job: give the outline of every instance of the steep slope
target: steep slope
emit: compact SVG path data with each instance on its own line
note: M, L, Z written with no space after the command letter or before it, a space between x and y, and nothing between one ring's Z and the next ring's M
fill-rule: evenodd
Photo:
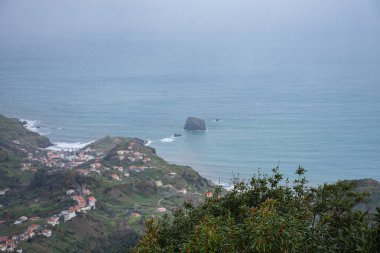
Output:
M28 184L32 178L32 173L21 173L20 168L22 165L22 160L28 156L28 153L40 152L41 149L50 146L51 144L48 138L40 135L38 133L32 132L25 128L23 123L19 119L10 118L0 115L0 164L1 162L0 171L1 176L0 179L0 189L6 187L15 187L24 186Z

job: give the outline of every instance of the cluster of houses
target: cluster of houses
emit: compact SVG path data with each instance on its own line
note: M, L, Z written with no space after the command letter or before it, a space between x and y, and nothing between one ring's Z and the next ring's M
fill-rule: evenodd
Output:
M47 225L43 225L31 224L24 232L18 235L15 235L10 238L6 237L0 237L0 252L22 252L22 249L16 249L17 245L20 241L24 241L32 238L38 235L41 235L47 237L51 237L52 233L51 229L47 229ZM28 220L29 219L28 218L24 216L19 219L24 221Z
M77 192L73 189L68 189L66 192L67 195L71 196L72 199L76 201L76 205L70 207L66 210L62 211L60 214L52 216L47 219L45 224L38 225L36 224L32 224L22 233L18 235L15 235L10 238L6 237L0 237L0 252L22 252L22 249L16 249L19 242L31 239L36 236L40 235L48 238L52 236L52 231L48 226L54 227L59 224L60 220L66 222L77 216L77 213L85 213L91 210L91 209L95 209L97 200L94 196L87 196L91 194L89 189L85 186L82 186L80 190L82 193L82 195L77 194ZM25 216L21 216L21 217L13 223L17 225L29 221L36 221L40 219L40 217L33 217L29 218Z
M89 148L81 151L59 150L60 151L52 150L34 150L34 153L24 150L27 155L25 159L24 163L21 164L20 171L36 171L32 164L35 162L42 164L45 166L53 168L72 168L80 165L94 159L98 159L103 156L103 152L96 152Z
M110 169L100 162L104 154L100 152L96 152L88 148L82 151L67 151L37 150L33 153L27 153L27 157L21 165L21 170L33 170L33 162L39 162L48 167L61 168L73 168L90 161L94 161L86 168L79 168L74 170L80 175L87 176L91 173L95 173L102 174L106 171L113 171L107 174L112 180L121 181L123 177L129 177L131 172L141 172L148 168L151 168L151 159L138 148L135 143L131 142L126 150L117 150L115 156L120 166L112 166ZM12 252L16 251L18 242L30 239L37 235L48 237L52 236L52 228L58 225L61 221L65 222L69 221L75 217L80 213L85 213L95 208L97 201L95 197L91 196L91 191L84 184L79 190L69 189L65 193L74 200L76 204L61 212L48 218L45 224L40 225L32 224L21 234L11 238L5 237L0 237L0 252ZM187 188L177 189L170 184L164 185L161 180L157 180L154 184L158 187L168 188L173 192L187 194ZM28 218L22 215L14 224L19 224L40 219L39 217ZM167 211L165 207L158 206L156 210L157 213L164 213ZM174 180L177 177L176 172L172 172L167 175ZM140 213L135 211L131 213L131 217L141 217ZM204 197L209 198L213 197L213 192L206 192ZM0 195L5 194L8 189L0 190Z
M124 161L126 160L133 163L136 162L141 161L145 164L151 161L151 159L147 157L142 153L138 151L134 151L132 145L130 145L127 150L118 150L117 153L119 161Z
M87 200L82 196L80 195L75 195L75 190L71 189L70 189L66 191L67 196L68 195L72 195L72 199L76 201L77 205L70 207L66 210L62 211L60 214L61 217L63 217L64 222L68 221L75 217L77 213L82 213L80 212L87 213L85 212L92 210L90 209L95 209L97 201L95 197L91 196L88 197ZM86 186L82 186L81 191L82 191L82 195L86 196L92 193L90 191Z
M106 171L114 170L114 172L110 174L110 178L114 180L121 181L123 177L129 177L131 172L141 172L148 168L150 168L151 158L147 157L147 155L141 152L134 147L136 144L132 142L125 150L116 150L116 158L121 165L117 166L117 165L113 166L110 168L101 163L101 161L95 157L94 162L89 165L89 168L80 168L76 169L76 173L77 173L83 176L87 176L91 173L97 173L101 175Z

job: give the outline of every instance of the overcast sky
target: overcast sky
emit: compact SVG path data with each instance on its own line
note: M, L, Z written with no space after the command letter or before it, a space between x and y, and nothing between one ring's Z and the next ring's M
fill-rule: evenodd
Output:
M356 39L365 41L378 40L380 31L380 0L134 0L12 0L0 0L0 40L4 42L21 41L48 41L52 39L67 40L102 36L110 38L119 36L132 37L143 35L180 37L203 36L238 37L249 36L270 41L287 40L313 40L316 36L322 39L331 40L348 40Z

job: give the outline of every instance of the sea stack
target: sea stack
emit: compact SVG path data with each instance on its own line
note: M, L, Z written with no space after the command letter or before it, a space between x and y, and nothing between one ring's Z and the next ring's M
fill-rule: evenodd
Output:
M188 130L197 131L202 131L206 130L206 125L204 120L202 119L197 118L193 117L188 117L185 124L184 129Z

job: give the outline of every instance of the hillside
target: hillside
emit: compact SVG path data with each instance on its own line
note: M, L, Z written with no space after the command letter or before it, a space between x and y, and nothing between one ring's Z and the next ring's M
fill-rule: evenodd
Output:
M12 187L16 187L29 184L33 174L27 173L21 173L20 168L23 159L30 153L40 152L42 149L51 145L49 139L36 133L30 131L25 128L23 122L13 118L8 118L0 114L0 164L1 162L0 171L1 176L0 179L0 188Z
M221 198L218 192L211 193L214 186L189 167L169 164L157 155L155 149L145 145L142 139L107 136L79 150L73 151L54 151L44 148L50 144L47 138L27 130L20 121L1 116L0 163L0 249L23 249L23 252L124 252L137 244L145 230L145 222L153 217L157 220L168 221L166 214L178 221L165 236L179 239L178 243L188 243L179 233L195 236L189 229L195 229L194 223L202 229L201 218L207 220L208 215L215 215L223 208L233 209L232 205L237 205L237 211L245 208L256 190L247 188L239 188ZM370 192L369 201L358 206L362 210L374 211L379 202L379 189L380 183L374 180L353 180L357 192ZM211 213L204 212L205 192L207 197L206 206L214 209ZM274 194L289 194L289 190L285 190L280 187ZM184 217L182 207L186 201L186 211L192 216ZM242 189L248 191L244 198L234 198L240 195ZM198 219L190 226L184 224L190 219ZM256 184L259 191L264 189L262 184ZM285 204L291 203L284 200L284 208L288 208ZM165 247L171 243L164 240ZM228 221L229 217L223 216L223 220Z
M123 252L136 243L144 228L144 219L172 213L185 202L198 204L204 201L204 193L213 186L190 167L172 165L157 156L154 149L144 145L144 141L134 138L113 137L109 136L99 140L80 150L74 152L64 151L57 152L43 149L49 142L46 138L26 130L19 121L1 116L1 130L1 157L0 168L2 175L0 182L0 248L6 240L14 241L16 249L22 249L26 252L102 252ZM55 218L60 224L50 224Z

